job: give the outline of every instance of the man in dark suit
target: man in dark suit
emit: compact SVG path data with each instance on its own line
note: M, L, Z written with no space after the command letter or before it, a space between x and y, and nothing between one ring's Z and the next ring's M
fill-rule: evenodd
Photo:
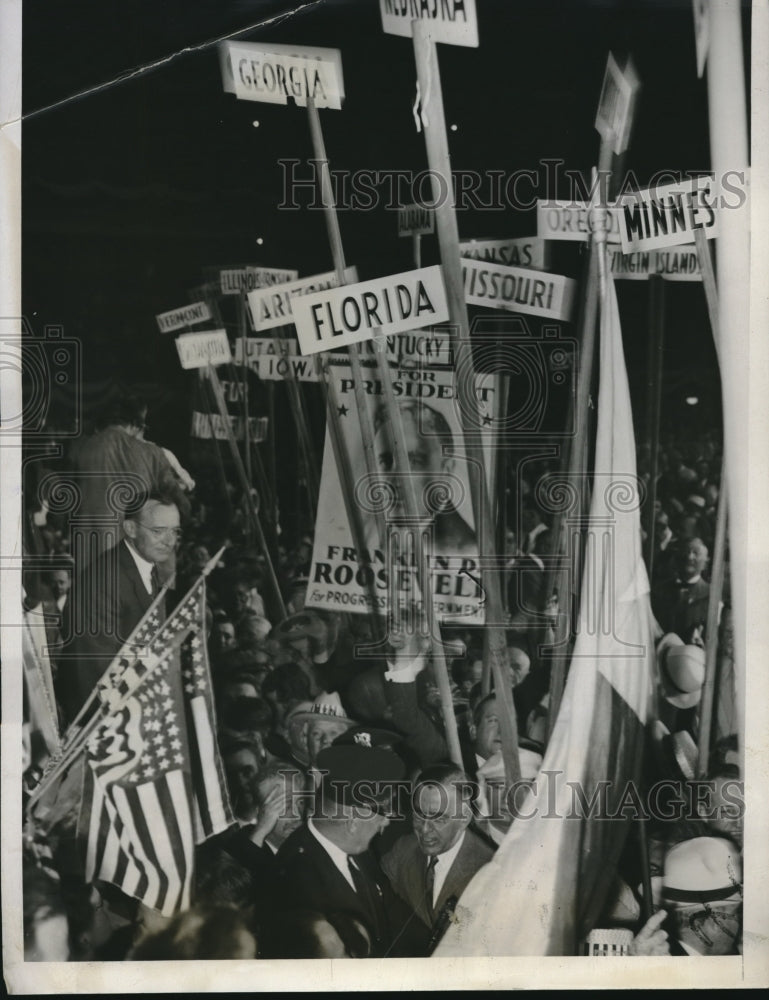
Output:
M701 539L695 538L683 542L676 556L677 575L674 579L663 582L652 591L652 607L656 618L665 633L675 633L687 644L697 640L704 640L707 621L710 584L701 577L708 564L709 554L707 547Z
M432 927L447 902L453 897L458 898L477 871L493 857L494 848L469 828L473 815L471 805L472 786L466 774L454 764L436 764L422 771L414 783L413 804L413 832L401 838L383 860L383 868L395 890L414 910L428 928Z
M96 684L149 608L160 589L157 565L166 561L175 550L180 530L179 511L174 502L164 495L152 495L137 511L127 514L122 527L123 539L116 547L103 553L76 577L65 611L64 631L65 643L60 660L57 678L57 695L66 723L71 722L94 688ZM162 622L165 610L164 605L158 610Z
M198 889L202 890L207 902L247 902L227 897L228 886L216 884L220 854L226 854L240 868L247 886L248 904L253 907L257 924L274 919L283 889L277 855L280 848L290 835L302 825L307 803L311 798L310 781L307 775L295 765L284 761L275 761L266 765L253 780L256 807L254 822L236 826L209 840L197 850L200 860Z
M392 791L403 784L404 765L393 750L361 744L328 747L318 755L317 763L322 779L316 794L314 814L280 848L278 860L283 869L285 889L284 899L287 907L326 913L344 911L361 920L371 934L373 957L417 957L426 955L427 934L415 914L394 892L369 848L372 839L387 826L392 808Z

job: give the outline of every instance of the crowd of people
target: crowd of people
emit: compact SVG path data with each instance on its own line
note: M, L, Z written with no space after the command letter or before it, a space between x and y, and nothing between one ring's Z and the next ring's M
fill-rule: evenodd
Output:
M376 639L366 615L345 615L303 607L312 556L312 525L267 533L272 565L255 543L247 497L212 465L186 471L173 454L144 439L146 404L129 393L106 415L99 430L71 450L44 490L27 490L25 608L44 633L60 733L73 724L128 635L165 584L166 615L205 569L208 573L205 632L216 705L217 740L234 820L227 830L197 845L191 906L165 918L106 881L85 882L73 824L26 830L24 877L24 949L28 960L423 957L432 954L470 880L493 856L516 818L509 799L494 792L504 778L502 740L504 700L483 682L483 627L445 626L442 632L463 763L452 762L431 646L418 636L391 635L375 657L364 652ZM741 776L729 668L729 596L724 590L716 625L720 635L719 711L710 773L714 793L696 815L652 820L649 846L654 900L644 900L635 839L630 837L598 928L631 930L631 954L734 954L740 948L742 807L734 790ZM692 440L664 439L659 453L653 540L647 533L653 612L661 628L658 656L660 707L646 761L649 779L694 780L708 621L709 573L720 484L720 445L715 432ZM546 593L552 522L537 506L534 478L548 469L533 466L530 477L510 491L506 537L509 683L513 697L522 783L535 783L546 749L551 663L541 650L553 641L559 595ZM26 698L25 796L29 795L45 766L46 750ZM57 484L68 479L81 489L76 519L56 506ZM110 486L123 480L138 487L121 515L105 502ZM639 473L649 483L650 456L640 450ZM274 570L284 608L270 584ZM365 802L350 792L365 784Z

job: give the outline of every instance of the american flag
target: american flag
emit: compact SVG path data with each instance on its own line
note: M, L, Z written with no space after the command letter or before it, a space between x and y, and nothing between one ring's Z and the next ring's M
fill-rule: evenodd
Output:
M117 885L122 891L167 917L189 907L195 843L224 830L234 822L215 740L215 722L209 669L202 636L205 606L205 584L203 578L158 632L148 640L148 654L136 662L129 657L117 661L100 694L111 710L87 743L87 801L90 805L86 860L86 880L100 879Z
M195 842L199 843L223 831L235 822L226 789L226 779L216 740L215 711L206 643L202 629L187 639L181 650L181 670L187 726L190 734L190 763L194 796ZM196 621L205 622L205 596L201 591Z

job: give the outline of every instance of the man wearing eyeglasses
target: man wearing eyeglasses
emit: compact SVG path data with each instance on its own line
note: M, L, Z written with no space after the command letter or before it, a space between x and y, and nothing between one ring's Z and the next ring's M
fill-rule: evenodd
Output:
M118 545L100 555L76 577L65 625L67 641L59 665L56 683L57 697L66 724L72 720L93 690L96 684L162 589L157 566L164 563L175 553L181 529L179 511L172 498L162 494L150 496L138 510L127 513L122 526L123 539ZM158 611L162 621L165 611L163 597Z

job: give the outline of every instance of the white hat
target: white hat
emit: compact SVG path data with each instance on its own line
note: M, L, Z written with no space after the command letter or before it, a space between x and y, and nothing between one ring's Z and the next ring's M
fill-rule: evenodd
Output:
M681 842L670 849L665 858L663 892L666 899L675 902L707 902L741 897L742 865L739 849L730 839L711 837L699 837Z
M657 654L664 695L669 703L680 709L688 709L699 703L705 676L705 651L702 647L684 643L676 633L666 633L657 645Z
M518 748L521 773L521 779L525 781L534 780L539 772L543 759L542 755L532 750L522 747ZM487 780L499 780L505 777L503 758L501 750L491 755L478 770L478 777Z

